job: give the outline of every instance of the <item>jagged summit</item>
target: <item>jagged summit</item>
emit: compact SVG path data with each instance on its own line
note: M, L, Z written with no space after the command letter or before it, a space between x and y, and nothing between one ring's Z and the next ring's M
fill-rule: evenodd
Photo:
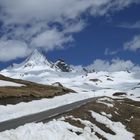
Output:
M36 49L35 49L26 60L19 64L13 64L7 69L32 69L36 67L42 67L44 70L44 68L48 68L51 69L52 67L52 63L49 61L47 59L43 54L43 53Z
M25 61L25 67L30 66L41 66L45 65L50 66L52 65L51 62L49 62L46 58L41 52L36 49L32 52L32 53Z
M38 61L38 60L43 62L46 61L46 57L39 51L36 49L35 49L28 58L28 61Z
M60 59L58 60L54 63L50 62L52 61L47 60L47 59L43 54L43 53L36 49L35 49L26 60L19 64L14 64L10 66L7 70L13 70L21 72L22 70L22 72L27 71L25 72L31 71L46 70L58 71L67 72L71 72L72 70L71 66L67 64L64 60Z

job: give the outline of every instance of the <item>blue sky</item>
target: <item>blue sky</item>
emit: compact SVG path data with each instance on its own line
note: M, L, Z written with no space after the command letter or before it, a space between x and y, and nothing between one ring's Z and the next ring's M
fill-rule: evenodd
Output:
M134 24L136 22L140 20L140 5L135 5L137 6L132 6L116 13L112 14L108 17L104 16L95 18L91 17L89 17L88 22L89 25L81 32L76 34L74 37L75 37L75 41L74 46L73 46L68 49L56 51L48 52L47 56L53 60L55 60L60 57L64 58L68 62L76 65L80 64L87 65L91 63L96 59L105 59L109 60L113 58L118 58L118 57L122 59L127 60L129 59L138 64L140 64L140 50L135 51L137 52L129 51L124 51L123 48L123 44L128 41L129 41L136 35L140 34L140 28L135 28L133 29L129 28L125 28L119 27L121 24L126 23ZM105 51L107 47L110 51L116 51L118 50L119 52L113 55L105 55Z
M83 0L84 6L78 6L82 3L77 3L76 0L71 0L70 4L74 4L75 8L69 13L67 6L63 0L59 0L65 7L63 12L62 10L63 18L59 18L62 16L55 14L59 11L61 14L60 7L54 14L51 10L47 10L51 13L43 16L41 11L39 11L38 18L40 20L36 20L37 17L32 12L27 10L23 6L23 11L21 11L22 7L19 9L14 9L14 6L27 4L29 3L19 3L15 0L11 4L13 8L8 7L9 2L8 0L5 2L0 2L1 7L7 6L8 9L2 8L0 16L0 24L1 22L0 31L0 68L4 68L14 62L18 63L28 57L33 50L37 48L43 50L47 58L54 61L60 58L65 60L69 63L75 65L88 65L92 63L97 59L101 59L103 60L110 61L113 59L130 60L134 63L140 65L140 13L140 0L128 0L128 2L125 0L120 0L116 1L109 0L97 2L89 0L87 1ZM35 5L30 4L33 10L37 11L39 4ZM44 4L44 0L40 0L40 7ZM30 12L29 17L24 16L28 13L24 12L26 11ZM25 15L20 14L15 16L15 12L18 13L24 13ZM22 16L26 17L25 20L22 21ZM65 10L68 14L64 14ZM50 18L54 16L56 19ZM32 25L30 22L32 19ZM44 10L46 8L44 5ZM13 13L12 15L11 10Z

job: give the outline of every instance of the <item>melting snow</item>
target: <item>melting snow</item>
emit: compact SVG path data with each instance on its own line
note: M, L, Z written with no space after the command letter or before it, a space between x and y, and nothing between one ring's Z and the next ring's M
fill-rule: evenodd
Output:
M36 123L28 124L24 126L22 126L14 130L7 131L0 133L0 140L94 140L99 140L95 134L96 133L92 133L87 129L85 128L84 130L73 126L68 123L62 121L58 121L54 120L46 124L40 123ZM78 135L74 132L78 132L77 131L83 133L80 135ZM72 130L73 132L69 131Z
M104 134L103 132L103 136L104 136L109 140L126 140L124 139L130 140L134 140L134 134L130 132L128 132L123 124L119 122L114 122L109 119L108 118L97 113L93 111L91 111L92 117L96 119L97 122L101 123L106 125L106 127L110 128L112 131L116 133L116 135L106 134L108 133Z
M18 87L25 86L25 85L12 82L8 81L0 80L0 87L10 86L14 87Z

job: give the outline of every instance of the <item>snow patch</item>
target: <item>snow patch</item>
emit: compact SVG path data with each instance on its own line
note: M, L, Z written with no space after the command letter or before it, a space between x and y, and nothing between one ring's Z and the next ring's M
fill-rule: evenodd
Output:
M99 140L95 134L88 131L88 129L81 129L73 126L68 123L62 121L58 121L54 120L46 124L40 123L36 123L28 124L24 126L22 126L14 130L7 131L0 133L0 139L3 140L94 140ZM78 135L74 132L81 132L81 135ZM70 131L71 130L73 131Z
M12 82L8 81L0 80L0 87L7 87L5 86L18 87L25 86L25 85Z
M104 136L109 140L120 140L118 139L122 140L126 140L124 139L130 140L134 140L134 134L130 132L128 132L123 124L119 122L114 122L109 119L108 118L97 113L93 111L91 111L91 113L92 117L96 119L96 121L105 125L106 125L106 127L110 128L112 131L116 133L116 135L112 135L108 134L102 136Z

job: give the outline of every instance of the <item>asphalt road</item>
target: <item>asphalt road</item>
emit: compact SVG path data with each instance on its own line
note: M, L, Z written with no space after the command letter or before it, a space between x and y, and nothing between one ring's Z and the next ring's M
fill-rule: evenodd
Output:
M36 122L40 122L44 120L45 120L46 123L48 119L49 120L53 119L57 116L62 114L79 107L92 101L97 100L97 98L90 98L88 99L87 99L73 103L62 106L56 108L41 112L34 114L29 115L14 119L8 120L9 121L0 122L0 132L7 130L14 129L18 127L19 126L29 123Z

